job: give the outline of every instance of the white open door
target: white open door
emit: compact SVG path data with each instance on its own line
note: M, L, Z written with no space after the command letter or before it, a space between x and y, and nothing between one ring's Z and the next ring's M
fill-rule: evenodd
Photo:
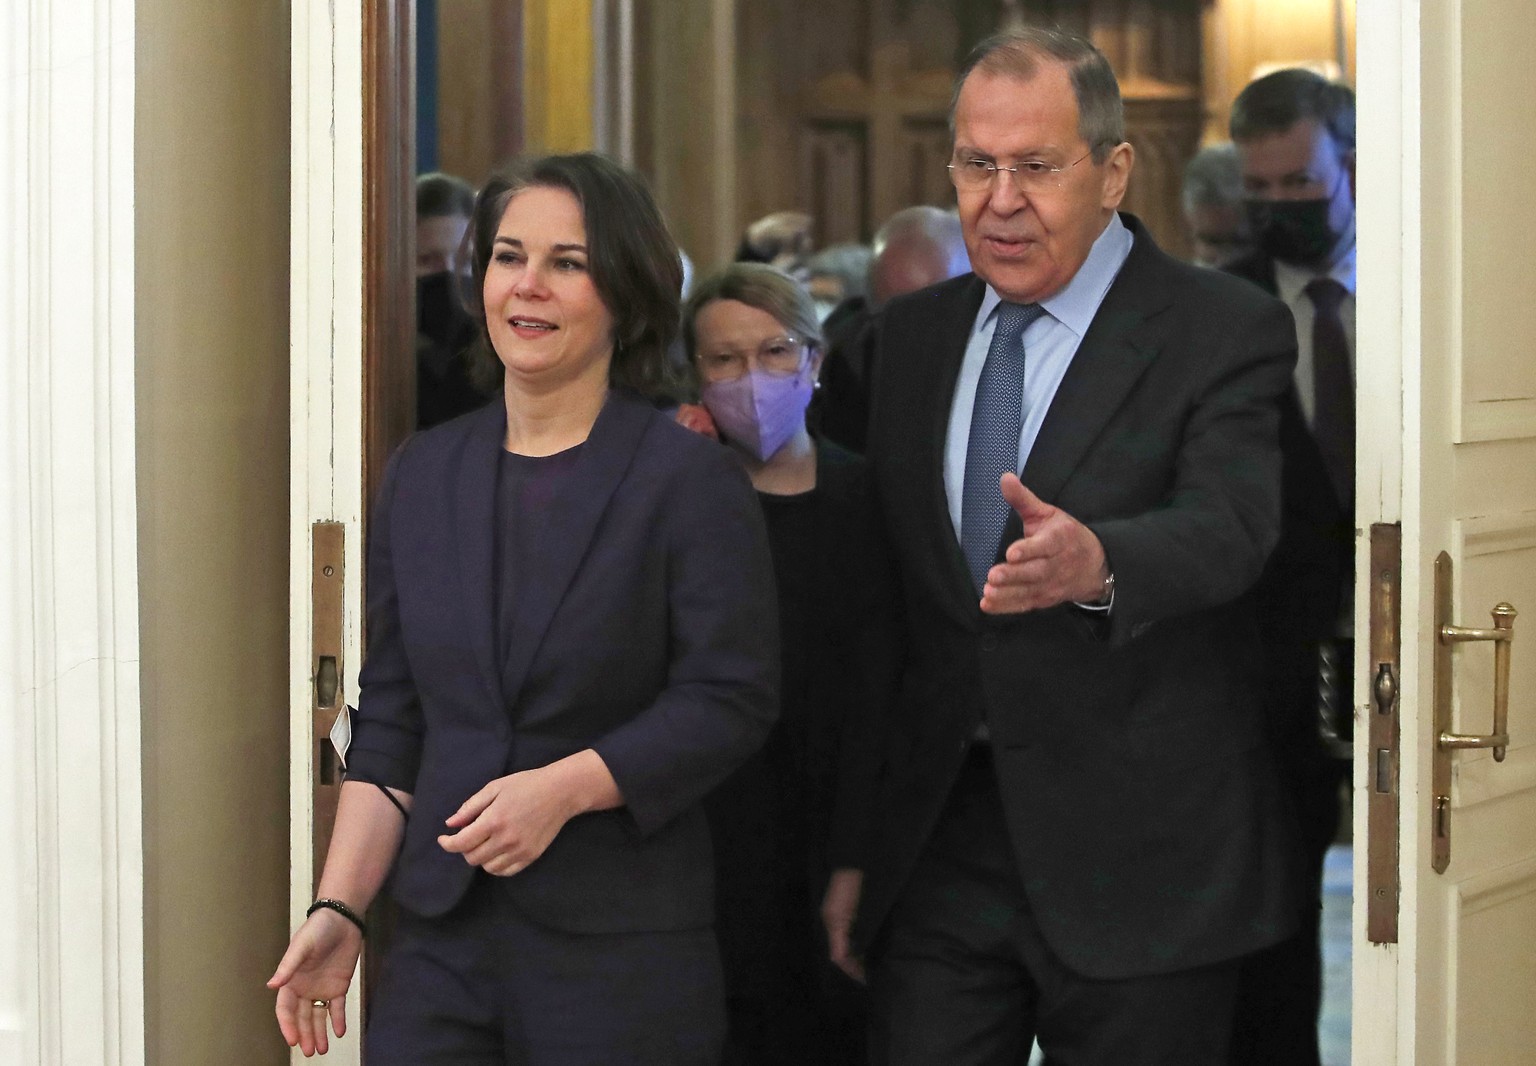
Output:
M363 43L362 4L295 3L292 10L291 321L290 779L291 825L290 920L296 928L311 900L339 789L335 758L324 738L341 705L355 699L362 622L363 418ZM333 1043L325 1062L341 1066L360 1062L360 982L354 981L347 1003L348 1036Z
M1536 174L1530 156L1536 137L1536 7L1527 0L1409 0L1360 7L1360 527L1357 632L1365 635L1395 600L1401 614L1399 660L1359 640L1355 826L1357 845L1354 939L1353 1061L1361 1066L1506 1066L1536 1062L1536 361L1530 349L1536 336ZM1496 704L1507 692L1507 749L1447 748L1440 734L1493 734ZM1525 612L1512 626L1513 640L1445 639L1444 625L1495 631L1494 607L1503 602ZM1386 551L1370 566L1369 533L1375 523L1401 526L1401 580L1391 578ZM1513 662L1506 676L1495 676L1499 645ZM1400 713L1400 749L1393 753L1389 722ZM1387 815L1395 810L1401 824L1394 840ZM1371 877L1371 855L1386 864ZM1438 702L1450 721L1435 721Z

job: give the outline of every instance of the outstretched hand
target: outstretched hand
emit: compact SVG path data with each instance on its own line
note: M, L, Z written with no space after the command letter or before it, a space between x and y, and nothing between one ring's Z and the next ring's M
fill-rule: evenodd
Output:
M277 991L276 1016L286 1044L300 1047L306 1057L328 1052L328 1020L338 1039L346 1033L345 999L362 947L362 935L352 923L333 911L322 909L307 918L294 935L267 987ZM325 1008L315 1007L315 1001L328 1001Z
M1094 603L1100 599L1108 570L1104 550L1095 534L1071 515L1038 499L1011 471L1003 474L999 483L1004 498L1022 520L1024 536L1010 544L1002 561L989 570L981 601L982 611L993 614L1017 613L1051 607L1065 602Z

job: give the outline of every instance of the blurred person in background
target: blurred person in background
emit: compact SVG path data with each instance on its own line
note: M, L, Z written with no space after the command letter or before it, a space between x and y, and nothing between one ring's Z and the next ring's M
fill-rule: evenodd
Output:
M893 214L881 227L873 241L867 294L848 298L831 313L823 324L828 346L820 390L812 411L812 422L824 437L860 454L864 451L869 415L869 387L875 348L873 319L889 300L962 274L970 269L957 213L926 205L906 208Z
M467 275L470 267L469 250L465 244L475 201L475 190L467 181L449 174L434 172L421 175L416 179L416 273L418 277L445 272Z
M823 323L834 308L851 299L862 298L866 295L873 253L869 247L854 243L831 245L813 254L805 260L803 268L804 283L814 303L818 321Z
M1253 251L1254 243L1245 209L1237 148L1228 142L1208 146L1200 150L1186 166L1181 193L1181 205L1196 265L1222 269Z
M807 213L796 210L784 210L771 213L752 222L744 232L734 261L767 263L794 275L797 268L812 252L815 246L812 230L814 219Z
M1338 834L1351 751L1355 478L1355 100L1352 90L1304 69L1283 69L1250 83L1234 101L1230 122L1256 250L1226 268L1286 303L1293 315L1298 357L1281 409L1282 533L1256 590L1269 675L1266 693L1271 729L1288 792L1300 816L1306 860L1303 888L1308 902L1303 928L1287 941L1247 961L1241 974L1231 1066L1316 1066L1320 1059L1317 1031L1323 968L1320 935L1324 857Z
M765 264L736 264L700 282L685 307L684 334L700 383L702 400L730 451L750 476L766 521L776 580L782 649L782 711L767 743L705 801L716 841L718 924L725 967L730 1032L725 1063L794 1066L864 1063L865 1014L862 987L831 964L817 909L832 867L859 864L870 830L840 817L837 767L846 745L864 742L844 736L857 706L876 706L889 695L894 611L873 526L863 460L810 434L804 417L822 359L814 305L799 283Z
M466 355L478 336L478 325L467 309L470 259L466 245L475 192L464 180L444 173L430 173L419 176L416 183L416 303L417 429L427 428L484 405L491 396L472 382Z

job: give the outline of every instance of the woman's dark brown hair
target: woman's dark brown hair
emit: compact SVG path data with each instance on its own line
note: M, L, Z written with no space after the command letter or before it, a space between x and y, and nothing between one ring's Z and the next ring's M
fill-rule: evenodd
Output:
M678 330L682 271L679 250L646 186L638 176L597 152L529 158L490 178L476 198L472 222L474 288L470 298L480 326L480 346L470 357L471 373L486 391L499 389L505 370L491 345L483 303L483 285L499 224L513 196L529 188L558 188L570 192L580 205L585 229L588 268L595 287L615 323L615 348L609 374L610 384L630 388L649 396L665 395L674 384L670 379L666 349Z

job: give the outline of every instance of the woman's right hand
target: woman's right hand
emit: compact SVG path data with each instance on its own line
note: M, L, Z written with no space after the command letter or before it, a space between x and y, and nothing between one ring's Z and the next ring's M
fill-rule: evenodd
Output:
M324 908L315 912L300 926L267 986L277 991L276 1014L283 1037L290 1047L299 1046L306 1056L328 1052L327 1017L338 1039L346 1032L345 998L362 949L362 935L355 925L336 912ZM315 1006L315 1001L326 1001L328 1006L323 1009Z

